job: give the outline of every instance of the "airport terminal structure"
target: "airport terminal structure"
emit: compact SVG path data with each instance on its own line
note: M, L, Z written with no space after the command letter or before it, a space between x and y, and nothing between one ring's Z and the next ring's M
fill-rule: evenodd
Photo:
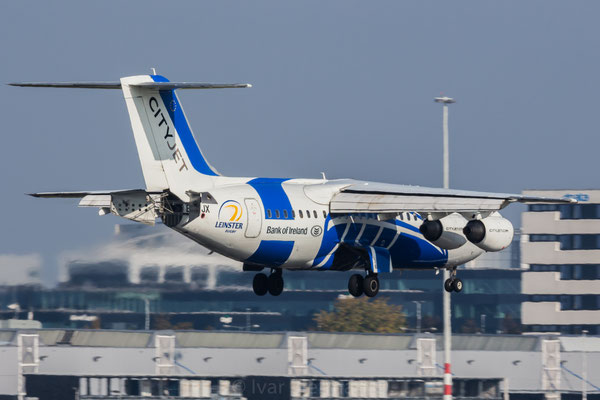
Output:
M37 398L41 400L168 398L278 399L305 398L393 398L430 399L442 397L441 337L428 334L411 335L338 334L314 332L258 333L244 332L61 330L0 329L0 398ZM454 393L456 398L473 399L514 399L554 398L560 392L564 399L579 398L582 386L581 373L583 356L590 365L600 365L600 337L505 335L454 335L453 340ZM597 374L589 373L588 399L600 398Z

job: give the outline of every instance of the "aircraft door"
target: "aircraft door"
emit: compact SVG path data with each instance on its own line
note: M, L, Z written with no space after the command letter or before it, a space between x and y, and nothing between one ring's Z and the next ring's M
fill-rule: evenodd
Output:
M257 200L252 198L246 198L245 203L248 215L245 236L249 238L253 238L257 237L260 233L262 225L262 218L261 213L260 206Z

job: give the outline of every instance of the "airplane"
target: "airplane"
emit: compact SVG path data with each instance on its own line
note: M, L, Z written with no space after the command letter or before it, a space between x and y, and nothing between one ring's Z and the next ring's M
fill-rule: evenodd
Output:
M380 290L379 274L405 269L449 269L450 277L443 284L446 291L461 292L464 283L457 277L457 267L487 252L501 251L512 243L514 232L511 222L498 212L511 203L575 203L575 199L530 197L522 195L443 189L344 179L303 179L222 176L206 159L195 139L176 93L178 89L206 89L249 88L250 84L218 84L187 82L172 82L153 71L153 74L124 77L114 82L9 83L13 86L68 88L121 89L124 96L145 181L145 189L105 191L51 192L30 194L42 198L80 198L79 207L98 207L100 216L110 214L146 224L154 224L158 217L168 227L213 251L243 263L243 271L255 271L252 286L255 295L280 295L284 290L283 270L358 271L349 278L348 291L353 296L375 297Z

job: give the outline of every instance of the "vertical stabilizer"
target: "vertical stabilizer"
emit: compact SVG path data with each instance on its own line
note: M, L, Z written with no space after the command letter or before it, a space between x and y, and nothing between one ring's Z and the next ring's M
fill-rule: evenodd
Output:
M144 75L121 78L121 85L128 110L145 181L148 191L161 191L167 189L184 201L188 200L186 192L190 190L198 191L213 186L213 178L219 175L216 171L206 160L196 142L174 89L164 84L169 81L160 75Z

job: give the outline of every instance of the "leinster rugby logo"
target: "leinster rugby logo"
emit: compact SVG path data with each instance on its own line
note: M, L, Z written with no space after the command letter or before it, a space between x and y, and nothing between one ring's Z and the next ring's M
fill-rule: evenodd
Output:
M240 222L243 215L243 211L242 207L239 202L233 200L229 200L224 202L219 209L218 215L218 219L216 223L215 227L218 228L226 229L227 232L234 232L239 229L242 229L243 226L243 222Z

